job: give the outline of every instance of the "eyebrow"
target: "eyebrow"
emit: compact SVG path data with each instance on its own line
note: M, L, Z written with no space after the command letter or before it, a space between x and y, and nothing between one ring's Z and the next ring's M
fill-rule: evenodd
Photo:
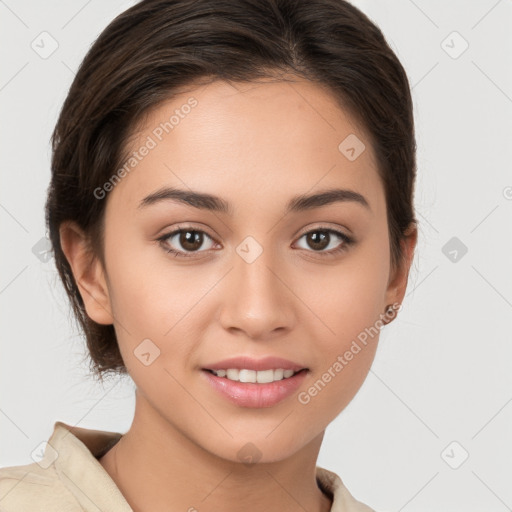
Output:
M177 201L193 207L199 209L222 213L232 216L233 212L232 205L220 197L205 193L189 190L184 190L172 187L163 187L145 197L138 205L138 210L164 201ZM317 208L338 202L349 202L362 205L365 208L371 211L370 205L364 196L357 192L347 189L328 189L314 194L308 195L304 194L293 197L288 203L284 214L302 212Z

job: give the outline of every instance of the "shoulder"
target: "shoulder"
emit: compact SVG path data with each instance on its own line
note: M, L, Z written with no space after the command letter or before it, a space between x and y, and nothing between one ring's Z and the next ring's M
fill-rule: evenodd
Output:
M76 508L77 502L61 481L54 465L44 468L37 463L25 464L27 465L12 466L0 468L0 512L31 512L46 511L54 509L66 510L72 512L81 508Z
M317 466L317 481L321 489L332 497L332 505L331 512L377 512L367 505L357 500L349 491L340 477L335 473L324 468Z

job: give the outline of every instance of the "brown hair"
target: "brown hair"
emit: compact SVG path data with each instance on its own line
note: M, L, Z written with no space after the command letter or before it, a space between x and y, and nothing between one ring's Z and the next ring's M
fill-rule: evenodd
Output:
M61 248L59 226L66 220L75 221L89 236L92 254L103 263L103 221L106 201L97 199L93 191L103 185L122 164L127 142L141 119L161 102L170 99L181 87L218 79L243 82L265 78L279 79L287 73L327 86L339 103L366 132L375 151L386 196L392 268L404 260L401 242L411 224L415 225L413 197L416 168L416 151L412 100L406 73L378 27L360 10L343 0L143 0L116 17L99 36L86 55L70 88L52 136L52 173L46 205L46 221L58 272L71 302L74 314L85 334L93 372L100 379L108 372L127 374L119 349L113 325L99 325L89 318L69 264Z

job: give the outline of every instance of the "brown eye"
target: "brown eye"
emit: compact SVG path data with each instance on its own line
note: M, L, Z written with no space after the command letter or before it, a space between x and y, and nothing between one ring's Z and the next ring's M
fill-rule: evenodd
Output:
M181 245L185 250L190 251L196 251L202 246L203 242L203 237L201 232L197 231L188 230L184 230L180 232L178 240Z
M305 238L307 247L303 247L301 248L311 249L315 252L323 253L328 255L332 255L345 250L349 245L353 243L353 240L342 232L336 230L324 228L318 228L302 235L299 239ZM342 243L336 243L336 238L341 239ZM324 250L330 246L332 247L328 250Z
M330 240L330 234L326 231L314 231L316 232L311 232L305 235L307 242L310 246L316 250L321 250L325 249L328 245Z
M167 252L171 253L178 257L180 256L187 257L194 256L196 253L207 252L198 250L203 246L206 239L213 241L211 237L208 234L201 230L183 227L175 230L168 234L164 235L158 239L162 244Z

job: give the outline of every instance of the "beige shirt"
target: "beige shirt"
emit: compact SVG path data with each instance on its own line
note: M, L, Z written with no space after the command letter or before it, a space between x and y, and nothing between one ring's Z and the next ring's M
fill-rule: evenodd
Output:
M105 453L122 437L120 433L79 428L57 421L54 425L54 431L47 444L42 445L45 454L36 462L25 465L0 468L0 512L26 512L35 511L62 512L133 512L117 486L98 460ZM355 499L349 492L339 477L334 473L317 466L317 483L322 490L333 499L331 512L375 512L373 509Z

